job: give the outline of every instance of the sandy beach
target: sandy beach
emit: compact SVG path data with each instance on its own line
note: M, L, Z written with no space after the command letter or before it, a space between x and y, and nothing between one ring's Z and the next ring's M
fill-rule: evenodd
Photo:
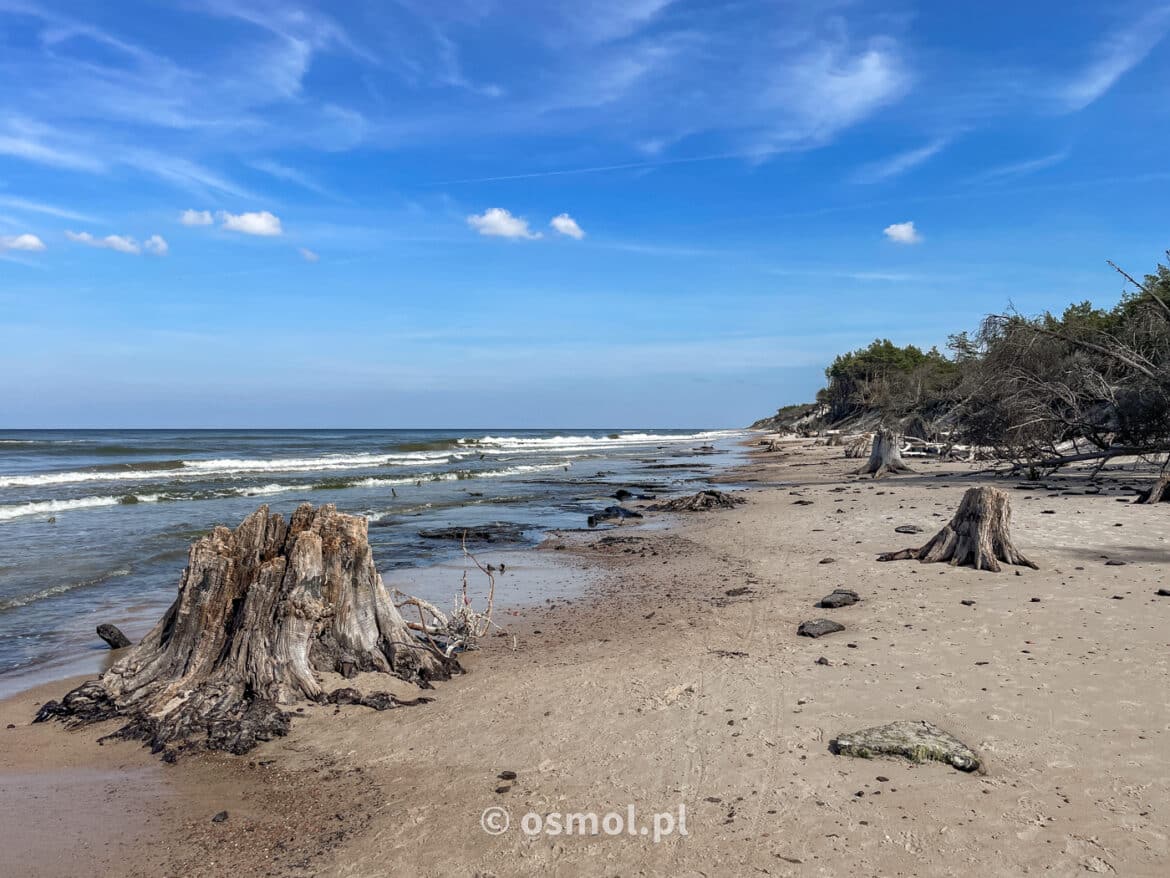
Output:
M29 725L37 704L70 688L66 680L6 700L0 708L3 847L14 875L45 876L90 871L113 875L695 875L1163 875L1170 867L1170 706L1167 702L1170 599L1154 593L1170 583L1170 532L1162 509L1132 505L1128 471L1108 467L1097 490L1074 472L1035 483L970 475L973 465L912 460L917 473L876 481L849 475L858 463L806 439L753 459L724 480L748 502L734 509L674 516L648 513L644 523L601 531L554 534L538 550L540 576L589 578L583 598L558 598L505 619L509 632L464 659L466 674L436 685L429 704L377 713L359 706L313 705L298 712L291 734L242 756L196 755L165 766L135 743L96 741L112 726L69 732L55 724ZM951 517L966 487L992 482L1012 494L1015 544L1041 569L1007 568L998 574L910 561L878 563L878 553L922 544ZM977 750L985 770L968 774L942 764L834 756L828 743L840 733L909 718L929 720ZM628 813L633 806L637 832L572 834L524 833L525 814ZM846 629L816 640L795 635L799 622L825 617ZM813 606L837 586L858 591L860 603L831 611ZM480 824L489 808L506 809L510 828L491 835ZM412 685L360 676L355 684L414 696ZM654 842L655 815L668 813L675 825ZM901 525L918 525L919 536L894 532Z

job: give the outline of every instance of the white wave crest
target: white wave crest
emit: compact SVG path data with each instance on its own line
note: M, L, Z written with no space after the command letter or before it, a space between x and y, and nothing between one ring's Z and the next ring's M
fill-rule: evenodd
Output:
M128 495L135 497L134 502L119 496L98 496L59 500L38 501L0 506L0 521L10 520L27 516L48 515L75 510L111 506L127 503L141 502L148 503L163 499L163 495L154 494Z
M698 442L707 442L733 435L736 431L705 431L685 434L621 433L593 436L557 436L549 437L487 436L477 439L463 439L460 443L487 453L548 450L553 451L586 451L628 447L691 444Z
M171 469L120 470L84 470L37 474L0 476L0 488L49 486L88 482L113 482L182 479L189 476L231 476L262 473L282 473L347 470L400 464L404 465L458 460L461 455L448 452L410 452L399 454L328 455L314 458L242 459L231 458L181 461L181 466Z

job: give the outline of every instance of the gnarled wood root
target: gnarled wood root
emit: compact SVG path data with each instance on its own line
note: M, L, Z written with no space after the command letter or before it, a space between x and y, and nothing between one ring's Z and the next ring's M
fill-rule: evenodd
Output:
M146 740L155 752L173 753L196 746L242 754L263 740L288 733L290 715L281 708L299 701L322 701L325 697L317 672L337 672L349 677L362 670L390 674L425 687L460 670L458 663L414 636L392 602L373 561L365 518L338 513L333 505L301 505L288 522L262 505L233 531L221 526L192 545L175 601L151 632L97 680L84 683L57 702L45 703L35 721L54 719L76 726L116 717L127 722L114 736Z
M920 548L888 553L879 556L878 561L889 561L915 559L924 563L945 562L953 566L967 565L979 570L1000 571L1000 562L1037 569L1037 565L1023 556L1015 547L1010 537L1010 503L1008 494L994 487L975 487L967 490L953 519L928 542Z

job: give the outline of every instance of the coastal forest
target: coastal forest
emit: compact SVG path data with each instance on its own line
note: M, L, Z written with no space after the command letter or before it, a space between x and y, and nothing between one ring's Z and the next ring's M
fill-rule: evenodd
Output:
M1170 456L1170 265L1161 264L1140 280L1114 265L1127 287L1113 307L1096 307L1090 300L1071 304L1060 313L1046 312L1032 317L1014 312L988 315L975 332L961 331L949 337L946 352L878 339L867 347L838 355L825 370L827 382L812 404L787 406L752 427L771 430L867 429L883 424L913 437L978 447L991 457L1046 467L1125 456Z

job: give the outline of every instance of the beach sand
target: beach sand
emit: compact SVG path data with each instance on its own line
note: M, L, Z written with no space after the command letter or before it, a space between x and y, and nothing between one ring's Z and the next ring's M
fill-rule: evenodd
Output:
M73 875L80 867L113 875L709 875L1163 875L1170 871L1170 708L1167 697L1170 600L1154 593L1170 584L1170 530L1164 509L1132 505L1120 482L1090 495L1078 478L1044 480L1049 488L1014 489L1019 480L998 480L1013 496L1015 544L1042 569L1007 568L999 574L908 562L877 563L878 553L923 544L952 514L972 479L967 465L915 460L919 474L874 481L847 475L859 463L806 441L763 455L729 477L749 502L732 510L648 519L646 525L549 536L537 566L549 576L591 574L584 597L560 598L503 620L511 631L465 659L467 674L436 686L431 704L379 713L359 707L307 706L289 734L242 757L196 756L165 766L133 743L95 744L102 731L27 725L37 702L67 691L64 682L4 702L0 778L5 790L0 841L23 875ZM968 775L941 764L836 756L828 744L838 733L905 719L927 719L976 748L985 771ZM687 835L526 835L518 828L526 813L626 812L631 804L646 827L655 812L686 810ZM816 640L795 636L799 622L823 617L843 623L846 631ZM856 589L863 601L841 610L816 610L814 602L837 587ZM481 829L481 814L492 806L508 809L512 828L497 836ZM369 678L358 685L410 694L411 686ZM904 523L922 527L919 536L894 533Z

